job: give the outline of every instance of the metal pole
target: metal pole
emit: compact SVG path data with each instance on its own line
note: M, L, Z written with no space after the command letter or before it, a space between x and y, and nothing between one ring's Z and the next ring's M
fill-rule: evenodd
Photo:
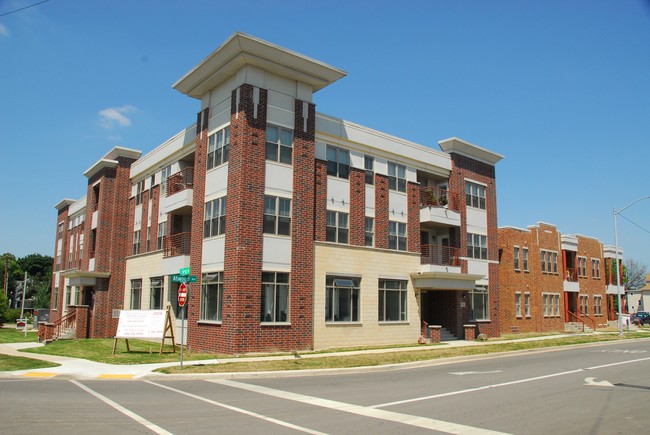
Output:
M613 209L613 213L615 236L615 248L616 266L617 288L618 310L618 324L619 336L623 336L622 304L621 291L620 285L619 254L618 242L617 225L617 213L616 209Z
M23 317L24 311L24 307L25 297L27 286L27 272L25 272L24 275L24 281L22 297L21 312L20 318L22 319Z
M184 368L183 367L183 355L184 335L184 325L185 311L185 307L183 306L179 308L181 308L181 338L180 359L180 369Z

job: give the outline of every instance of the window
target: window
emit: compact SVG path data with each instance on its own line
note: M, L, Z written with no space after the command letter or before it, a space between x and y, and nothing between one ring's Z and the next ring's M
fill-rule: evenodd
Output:
M469 206L485 210L486 208L486 186L466 181L465 187L466 195L466 205Z
M145 189L145 180L141 180L141 181L137 183L135 201L136 201L136 205L140 205L142 202L142 196Z
M526 318L531 316L530 311L530 293L526 292L525 294L524 292L524 308Z
M365 179L365 183L370 185L374 184L374 157L367 155L364 156Z
M64 304L65 302L65 308L71 304L71 296L72 292L71 290L71 286L66 286L65 293Z
M134 230L133 241L133 246L132 255L136 255L140 253L140 230L136 230L135 232Z
M486 287L477 287L469 292L470 298L470 316L472 320L489 320L488 301L488 291Z
M347 179L349 178L349 168L350 164L349 151L344 149L328 145L326 150L327 160L327 174Z
M225 128L214 133L208 137L208 144L207 167L208 170L218 166L224 163L228 162L230 143L230 131L229 127L225 127Z
M288 322L289 306L289 273L273 272L262 272L262 285L261 308L261 322Z
M520 270L520 248L517 246L515 246L514 249L514 269L516 270Z
M142 309L141 308L142 284L142 279L136 280L131 280L131 303L130 308L136 310Z
M393 221L389 221L389 239L388 248L391 249L405 251L407 250L407 240L406 223L404 223Z
M528 267L528 248L522 248L523 260L523 270L527 272L529 270Z
M378 318L380 322L399 321L407 321L407 280L397 280L379 279L379 307Z
M517 292L515 294L515 313L516 317L520 317L522 316L521 305L521 293Z
M543 273L554 274L558 274L558 266L557 259L558 255L557 252L541 250L541 268Z
M164 242L166 237L167 227L167 222L162 222L158 224L157 245L157 249L160 250L164 248Z
M341 277L328 275L326 278L326 297L325 322L356 322L360 321L359 314L360 277Z
M205 206L204 227L204 238L220 235L225 233L226 217L226 197L223 197L207 202Z
M150 283L151 294L150 307L152 309L163 309L163 284L164 282L162 277L158 277L154 278L151 278Z
M374 218L372 217L365 217L365 246L370 246L370 247L374 246Z
M161 176L161 191L163 196L167 196L167 186L168 178L171 174L171 165L168 165L162 169Z
M594 315L597 316L602 316L602 296L598 295L594 295L593 297L594 301Z
M406 166L398 164L392 162L388 162L388 167L389 189L394 190L401 192L406 192Z
M592 278L596 279L600 279L601 275L600 274L600 259L592 259L591 263L592 269Z
M204 274L202 275L201 286L201 307L200 320L209 321L221 321L222 319L223 282L223 272L214 272L216 273Z
M581 295L579 296L580 310L580 314L583 315L588 315L589 313L588 307L589 301L588 295Z
M264 200L264 213L263 232L267 234L290 235L291 221L291 199L265 195Z
M468 233L467 236L467 254L468 258L483 259L487 260L487 236L483 235Z
M330 242L342 243L347 244L348 242L348 213L333 211L327 211L326 236L326 240Z
M59 297L58 291L59 291L58 287L54 287L53 292L53 296L52 309L57 310L58 308L58 295Z
M292 130L274 126L268 125L266 129L266 160L277 161L288 164L292 164L292 154L293 132Z
M577 257L578 261L578 276L581 277L587 277L587 258L585 257Z

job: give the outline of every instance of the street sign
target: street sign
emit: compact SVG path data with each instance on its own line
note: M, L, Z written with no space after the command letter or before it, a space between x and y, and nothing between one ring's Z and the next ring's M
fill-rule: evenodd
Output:
M182 276L189 276L190 274L190 268L188 267L186 268L181 268L179 272L179 275Z
M181 283L178 290L178 303L180 307L184 306L187 300L187 287L185 283Z
M194 275L185 276L177 275L172 275L172 282L179 283L193 283L198 282L198 277Z

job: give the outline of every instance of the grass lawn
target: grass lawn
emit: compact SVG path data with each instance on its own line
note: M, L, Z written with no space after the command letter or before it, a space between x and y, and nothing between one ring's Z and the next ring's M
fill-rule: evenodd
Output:
M27 332L26 337L24 331L19 331L14 328L8 328L2 327L0 330L0 344L7 343L30 342L38 342L38 333L29 331Z
M28 370L44 368L56 367L60 365L58 364L24 357L18 357L0 354L0 371L7 371Z

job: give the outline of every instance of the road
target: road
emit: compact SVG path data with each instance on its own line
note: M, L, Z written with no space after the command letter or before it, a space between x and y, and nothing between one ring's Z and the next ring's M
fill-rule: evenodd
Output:
M459 433L464 434L495 433L528 434L584 434L647 433L650 422L650 340L631 341L485 357L461 362L437 362L429 366L327 375L240 379L134 380L0 379L0 434L99 434L171 433L175 434L238 433L288 434L292 433L377 434Z

